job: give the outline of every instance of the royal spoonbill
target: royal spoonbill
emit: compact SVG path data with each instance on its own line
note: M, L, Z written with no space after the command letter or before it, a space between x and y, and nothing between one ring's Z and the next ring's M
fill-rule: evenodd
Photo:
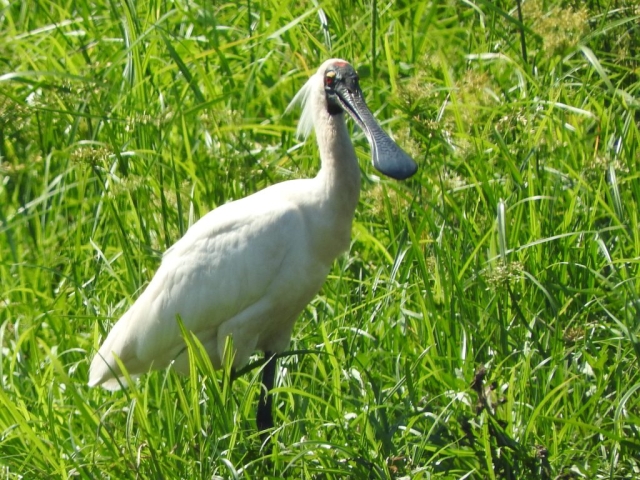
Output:
M297 133L307 135L314 127L322 165L316 178L281 182L239 200L218 207L201 218L164 254L160 267L145 290L113 327L90 364L89 385L115 390L125 384L116 356L132 376L173 364L178 371L188 371L188 359L177 318L201 340L215 367L221 366L226 336L232 336L234 351L234 369L244 366L255 351L263 351L266 359L262 376L263 388L260 395L256 421L264 439L273 426L271 390L274 384L276 361L274 355L288 348L294 321L321 288L336 257L349 247L352 222L360 191L360 169L345 121L344 111L348 113L364 132L371 146L374 168L394 179L406 179L416 173L417 165L379 126L365 103L356 70L345 60L332 59L323 63L293 99L303 107Z

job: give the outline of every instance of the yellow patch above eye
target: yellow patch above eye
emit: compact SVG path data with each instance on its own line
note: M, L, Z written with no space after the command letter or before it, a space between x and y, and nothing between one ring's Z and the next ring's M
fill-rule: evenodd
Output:
M337 74L333 71L330 71L326 73L326 77L330 78L334 78L336 75Z

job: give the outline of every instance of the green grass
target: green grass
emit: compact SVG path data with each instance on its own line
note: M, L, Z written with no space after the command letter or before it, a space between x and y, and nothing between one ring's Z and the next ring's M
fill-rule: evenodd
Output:
M640 177L639 9L633 0L588 1L524 0L521 21L516 3L503 0L381 2L263 2L55 1L4 1L0 15L0 478L329 478L628 479L640 476ZM362 133L353 133L365 176L350 252L337 261L324 288L297 321L290 356L280 361L273 451L262 449L254 424L260 372L257 368L230 384L229 370L212 372L196 343L191 344L192 379L167 370L146 375L131 389L113 394L86 386L88 363L106 332L150 280L164 251L208 210L282 180L315 175L319 161L313 140L300 146L294 137L296 114L283 115L288 102L322 60L337 55L357 65L370 108L421 166L418 175L405 183L376 179Z

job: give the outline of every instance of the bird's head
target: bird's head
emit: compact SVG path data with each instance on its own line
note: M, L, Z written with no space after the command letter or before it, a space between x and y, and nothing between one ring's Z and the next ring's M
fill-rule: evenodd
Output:
M347 62L340 60L330 60L326 66L323 75L323 80L324 88L327 104L327 111L333 115L341 113L353 102L348 102L355 95L363 96L359 84L359 78L357 73L353 67Z
M364 132L371 146L373 166L384 175L400 180L408 178L417 172L417 163L403 151L382 129L365 103L357 72L348 62L340 59L331 59L324 62L315 74L300 91L293 100L292 104L299 101L303 106L303 111L298 131L304 135L308 134L313 126L316 108L325 108L329 115L334 116L347 112Z

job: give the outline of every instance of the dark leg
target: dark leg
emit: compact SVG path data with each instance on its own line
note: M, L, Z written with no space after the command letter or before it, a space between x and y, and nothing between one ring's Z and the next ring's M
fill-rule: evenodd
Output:
M276 357L270 352L265 352L265 358L267 360L263 368L262 383L262 387L258 406L256 422L258 430L261 432L261 438L263 442L268 441L268 434L264 431L271 429L274 425L272 411L272 407L273 399L270 393L274 385L276 367L277 363Z

